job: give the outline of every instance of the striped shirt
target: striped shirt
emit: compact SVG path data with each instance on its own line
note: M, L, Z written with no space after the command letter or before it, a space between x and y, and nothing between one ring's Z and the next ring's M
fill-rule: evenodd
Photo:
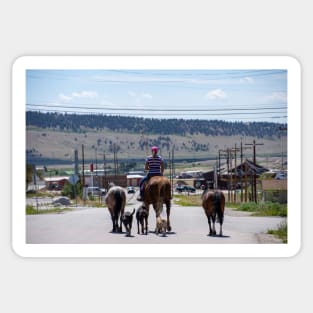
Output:
M150 156L146 159L146 163L148 163L149 169L149 175L161 175L161 165L163 162L163 160L161 156L155 156L157 157Z

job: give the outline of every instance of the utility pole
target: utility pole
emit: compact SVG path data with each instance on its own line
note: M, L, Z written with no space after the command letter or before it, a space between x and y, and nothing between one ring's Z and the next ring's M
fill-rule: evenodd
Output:
M254 139L252 144L247 144L245 145L252 146L253 146L253 162L255 167L253 175L252 193L252 198L256 204L257 202L257 196L256 179L256 146L259 145L264 145L264 143L256 143Z
M106 162L105 151L103 154L104 168L104 187L107 191L107 185L106 170Z
M241 204L243 201L243 178L242 180L243 173L242 169L243 159L243 152L242 139L241 137L240 150L240 158L241 164L240 162L241 166L240 179L241 199Z
M236 198L237 177L237 151L239 151L239 149L237 149L237 144L235 144L235 148L233 149L235 156L235 169L234 173L235 175L234 177L235 181L234 185L235 184L234 196L234 200L235 204L237 199Z
M85 180L84 167L85 167L84 160L84 146L82 143L82 173L83 177L82 184L84 188L85 186Z
M98 175L98 171L97 156L97 148L95 148L95 160L96 168L95 166L96 172L96 179L97 185L99 188Z
M221 150L218 150L219 155L218 156L218 169L217 174L218 172L217 179L217 190L219 187L220 176L221 166L221 154L220 156Z
M172 150L172 161L171 159L172 165L172 175L175 176L175 172L174 161L174 151L175 145L173 145Z
M248 167L247 162L247 161L246 159L244 167L245 171L245 202L247 202L248 191L247 186L248 188L248 180L247 173L248 175L247 171L248 173L247 165Z
M230 148L228 148L229 158L229 166L230 182L230 186L229 190L230 189L231 202L232 204L234 199L233 196L233 180L232 163L233 156L232 153L232 149Z
M114 170L115 176L117 176L118 170L118 166L117 151L117 146L114 142L113 148L114 160Z
M173 175L172 166L172 162L171 151L169 151L169 174L170 178L171 190L171 198L173 194Z
M229 176L230 166L230 152L228 147L227 149L227 174L228 178L227 176L227 181L228 197L228 201L231 202L230 197L230 180Z
M280 134L281 138L281 170L285 169L284 168L284 164L283 149L283 135L282 137L283 131L287 131L287 127L281 127L283 126L279 127L280 132L281 130L281 136Z

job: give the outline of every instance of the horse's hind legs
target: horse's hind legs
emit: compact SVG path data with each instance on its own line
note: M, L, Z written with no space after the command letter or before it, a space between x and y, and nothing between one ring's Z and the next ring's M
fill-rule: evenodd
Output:
M209 231L209 235L211 236L215 236L216 234L215 223L215 219L212 218L212 226L211 223L211 217L208 217Z
M171 229L170 220L170 202L167 202L166 205L167 223L167 231L171 231L172 227Z
M223 216L219 216L220 229L219 236L221 236L222 238L223 234L222 230L223 220Z
M112 227L112 233L118 232L117 231L116 222L115 221L115 217L113 216L111 217L112 221L112 225L113 229Z

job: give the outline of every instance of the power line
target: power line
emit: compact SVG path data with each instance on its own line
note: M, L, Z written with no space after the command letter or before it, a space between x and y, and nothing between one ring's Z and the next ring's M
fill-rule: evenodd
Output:
M52 107L56 109L80 109L97 110L130 111L140 111L163 112L217 112L222 111L220 112L227 111L249 111L272 110L286 110L287 108L286 106L272 107L274 106L254 107L249 107L245 108L241 107L237 108L231 107L218 108L196 109L195 108L189 109L182 108L176 109L163 109L157 108L159 109L149 108L125 108L103 107L88 107L82 104L81 106L75 106L77 105L70 106L55 104L51 105L47 104L26 104L26 106L37 107L46 107L50 108Z
M186 114L177 112L172 114L168 113L120 113L122 112L117 113L111 112L107 113L99 112L77 111L60 111L44 109L43 112L47 112L65 114L70 113L68 114L87 115L95 115L102 114L108 116L125 116L134 117L151 116L155 117L160 116L186 116ZM188 116L199 116L200 120L204 116L216 116L223 115L223 120L227 119L238 120L245 120L250 119L253 117L238 117L235 113L231 114L222 114L202 113L188 113ZM281 116L253 116L254 121L256 119L280 119L287 118L287 115L283 115ZM32 109L28 111L34 112L38 112L38 110ZM265 114L264 112L254 113L257 114ZM277 113L276 111L272 113Z

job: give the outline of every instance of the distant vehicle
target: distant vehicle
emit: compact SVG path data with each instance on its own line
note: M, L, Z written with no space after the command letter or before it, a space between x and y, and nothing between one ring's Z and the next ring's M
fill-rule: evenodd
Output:
M185 186L179 185L181 186L177 186L175 190L178 192L188 192L195 193L196 191L197 190L193 187L188 185L183 185Z
M127 186L127 193L135 193L135 188L133 186L129 186L128 188Z
M87 187L87 192L88 196L102 196L106 194L106 189L97 187Z
M194 193L196 192L196 189L194 187L187 185L185 186L184 187L184 191Z
M285 172L280 172L275 175L275 179L279 180L283 180L287 179L287 173Z
M178 192L183 192L184 188L184 186L179 185L177 186L176 186L175 190Z
M193 178L193 176L189 174L182 173L181 175L176 176L176 178L181 179L186 179Z
M58 183L51 183L48 188L50 190L62 190L62 185Z

